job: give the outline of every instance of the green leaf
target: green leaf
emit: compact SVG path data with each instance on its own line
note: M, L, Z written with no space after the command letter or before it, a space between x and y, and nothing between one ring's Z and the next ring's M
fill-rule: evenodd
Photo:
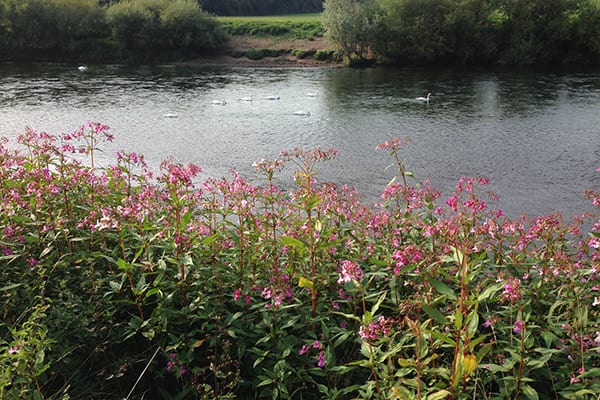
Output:
M273 379L269 378L265 378L267 379L264 379L260 382L257 384L257 388L258 387L269 385L273 383Z
M447 320L445 316L445 315L435 308L430 306L426 304L423 304L422 307L423 311L424 311L437 322L443 325L446 325L448 321Z
M427 400L439 400L447 398L452 393L446 390L441 390L439 391L434 393L427 396Z
M487 300L495 295L497 291L501 289L503 284L501 283L497 283L499 284L492 285L486 288L477 298L479 302Z
M591 377L596 377L600 376L600 368L591 368L593 369L586 370L586 371L583 375L582 373L582 377L590 378Z
M306 245L301 241L295 238L288 236L281 236L279 239L282 245L301 249L305 249Z
M473 310L469 316L468 317L469 320L467 324L467 329L469 337L470 339L474 336L477 331L479 323L479 315L476 310Z
M314 286L314 285L313 281L310 280L301 276L299 279L298 286L302 288L311 288L311 290Z
M523 394L530 400L539 400L539 397L537 391L532 387L528 385L523 385L522 390Z
M118 268L121 270L128 271L132 269L132 266L123 259L119 258L117 261Z
M456 295L452 289L447 285L446 284L436 280L431 281L431 283L436 290L437 291L441 294L445 295L449 298L453 300L457 300L458 299Z
M113 281L109 281L109 285L114 292L119 292L121 289L121 284L117 282Z
M0 288L0 291L6 291L14 289L22 285L22 283L14 283L12 284L11 284L4 286Z
M460 308L457 307L455 314L455 329L461 329L463 326L463 315L460 309Z
M383 302L387 294L387 292L384 292L380 297L377 302L376 305L375 303L371 309L371 314L374 315L375 315L378 310L380 306Z
M430 332L433 337L446 343L452 346L455 346L456 342L448 336L436 331L432 331Z

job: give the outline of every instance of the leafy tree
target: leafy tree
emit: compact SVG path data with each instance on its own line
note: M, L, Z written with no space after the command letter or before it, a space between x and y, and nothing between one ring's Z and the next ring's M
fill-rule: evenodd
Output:
M591 1L580 2L577 7L569 16L571 23L570 41L575 48L576 56L587 55L590 61L596 63L600 61L600 1Z
M503 25L503 40L499 41L502 48L501 61L510 64L518 63L532 64L537 62L550 61L558 58L557 53L562 53L565 49L564 39L568 22L564 19L568 12L576 3L572 0L500 0L499 8L507 16Z
M370 0L361 2L354 0L326 0L324 4L323 23L326 30L326 35L333 41L339 45L342 56L350 58L367 59L372 48L382 39L379 34L381 26L381 18L378 5L373 1Z
M205 12L201 8L195 0L127 0L108 7L107 17L112 29L113 38L126 50L148 50L171 49L188 51L214 48L224 43L225 38L217 22Z
M68 49L73 48L77 41L84 39L104 37L108 34L104 11L97 4L96 0L53 0L52 15L50 16L53 20L56 28L57 36L57 46L64 49Z
M209 17L207 13L203 12L194 0L178 0L171 3L162 13L160 18L161 24L165 33L169 47L190 50L208 48L214 48L223 43L225 38L216 21Z
M129 1L113 4L107 11L107 19L110 25L113 39L119 43L126 49L133 49L142 39L142 35L145 25L149 24L152 18L152 13L139 2Z
M300 13L310 13L322 11L323 0L200 0L203 10L219 15L270 15Z
M2 0L0 4L0 34L4 34L6 44L15 49L25 49L46 51L57 50L62 52L75 51L82 40L106 36L106 28L103 11L94 0Z
M386 47L383 51L389 58L411 62L430 62L434 60L448 58L450 52L448 32L446 17L450 12L451 6L449 0L382 0L382 6L385 11L384 23L387 29L386 37L388 38Z

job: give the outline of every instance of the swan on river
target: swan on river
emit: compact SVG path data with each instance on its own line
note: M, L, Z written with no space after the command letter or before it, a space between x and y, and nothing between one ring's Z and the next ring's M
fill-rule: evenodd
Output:
M304 116L309 116L311 115L310 111L306 111L300 110L302 111L297 111L293 112L293 115Z
M417 97L416 100L422 102L428 102L430 101L431 93L429 93L428 92L427 97Z
M177 114L175 113L167 113L163 115L165 118L177 118Z
M278 100L281 98L278 96L271 95L269 96L265 96L264 99L269 100Z
M237 100L241 101L249 101L249 102L253 101L253 95L248 96L250 97L242 97Z
M219 105L226 105L226 101L224 100L212 100L212 104Z
M306 93L306 96L311 97L318 97L318 90L314 91L316 92L312 92Z
M89 70L87 69L89 68L85 65L80 65L79 67L78 65L78 70L82 72Z

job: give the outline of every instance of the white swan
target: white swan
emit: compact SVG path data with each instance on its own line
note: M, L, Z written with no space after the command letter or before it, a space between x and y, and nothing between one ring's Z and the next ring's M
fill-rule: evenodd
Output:
M272 95L268 96L265 96L264 99L269 100L279 100L280 98L280 96L277 96Z
M219 105L226 105L226 101L224 100L212 100L212 104Z
M306 96L311 97L318 97L318 90L314 91L316 92L312 92L306 93Z
M78 70L81 72L87 71L88 69L89 68L85 65L80 65L79 67L78 65Z
M426 102L428 103L430 101L431 93L429 93L428 92L427 97L417 97L415 100L422 102Z
M165 118L176 118L178 117L176 113L167 113L163 115Z
M241 101L246 101L250 102L253 101L253 95L248 96L250 97L242 97L237 100Z
M304 116L309 116L311 115L310 111L299 110L301 111L296 111L292 113L293 115Z

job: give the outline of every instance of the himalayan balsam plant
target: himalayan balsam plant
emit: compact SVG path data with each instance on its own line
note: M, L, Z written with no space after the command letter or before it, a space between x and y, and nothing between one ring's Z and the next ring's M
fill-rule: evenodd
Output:
M0 146L0 293L2 308L0 327L0 398L71 399L450 399L597 399L600 392L600 247L599 192L590 187L584 194L595 210L566 223L560 214L512 219L490 206L500 203L485 177L460 177L452 193L442 194L425 181L417 181L404 164L402 153L411 142L393 138L372 150L389 153L395 172L376 203L366 204L354 188L319 180L318 165L323 162L335 162L336 149L295 149L281 152L278 158L254 163L261 177L252 183L234 170L226 177L203 177L201 167L167 158L155 171L136 152L120 151L109 165L100 165L96 156L104 142L114 139L107 125L89 122L70 134L53 135L28 129L14 143L4 140ZM285 190L275 184L291 172L295 178Z

